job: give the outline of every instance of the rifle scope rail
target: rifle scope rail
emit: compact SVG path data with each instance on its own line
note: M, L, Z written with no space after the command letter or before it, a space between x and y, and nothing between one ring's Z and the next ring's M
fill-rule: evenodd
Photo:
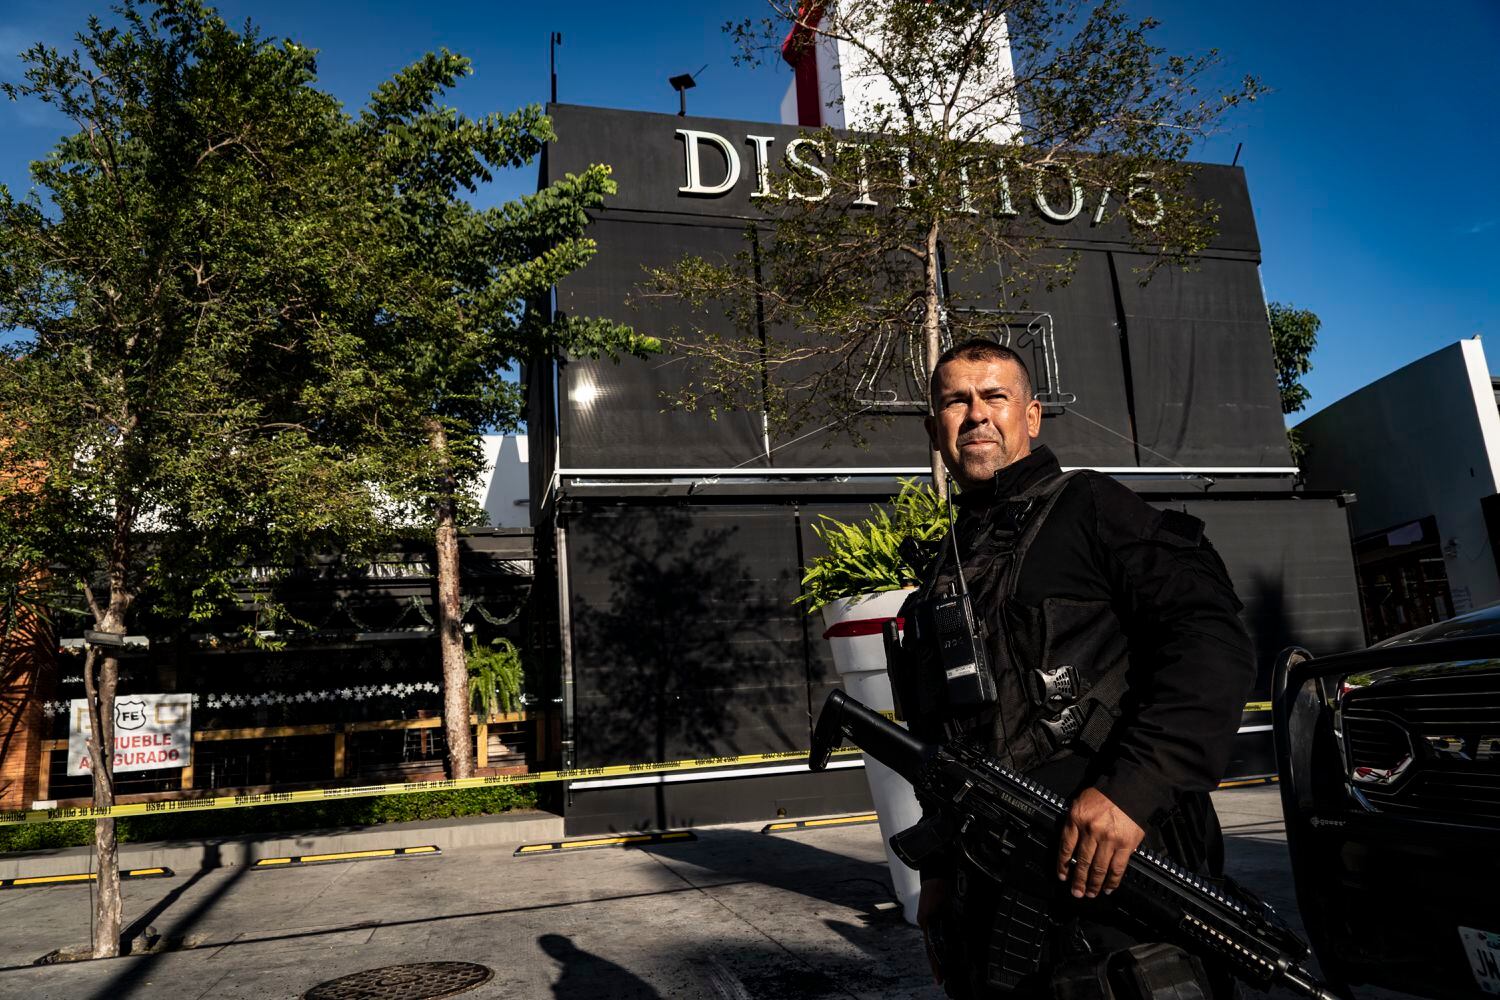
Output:
M977 748L959 741L938 747L926 743L840 691L831 692L815 727L809 768L822 771L832 751L847 737L869 755L906 778L944 813L957 814L959 829L978 817L991 827L1019 829L1031 851L1024 863L1046 867L1068 808L1068 802L1046 787L999 764ZM1120 917L1153 933L1174 937L1225 958L1243 978L1264 988L1278 983L1310 1000L1341 1000L1299 964L1311 951L1284 923L1269 905L1230 879L1208 880L1151 851L1137 848L1117 891L1110 897Z
M1227 878L1220 887L1155 852L1137 848L1122 884L1121 909L1138 920L1131 903L1146 904L1184 910L1178 922L1181 930L1210 948L1248 967L1241 970L1267 986L1309 954L1309 947L1283 926L1273 908ZM999 764L972 747L961 744L938 752L940 757L950 755L963 766L988 772L1002 789L1009 785L1021 788L1040 801L1031 804L1049 829L1059 829L1068 809L1067 802L1051 790ZM1254 947L1257 943L1267 950L1292 956L1278 960L1268 958ZM1241 943L1246 936L1267 938L1264 942ZM1227 926L1237 933L1226 934L1222 927Z

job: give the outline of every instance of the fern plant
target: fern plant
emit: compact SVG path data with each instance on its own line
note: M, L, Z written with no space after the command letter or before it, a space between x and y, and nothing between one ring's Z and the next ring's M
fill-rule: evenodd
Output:
M806 602L810 613L836 600L866 593L899 589L919 584L920 560L916 553L945 537L947 529L947 504L929 486L911 479L901 481L901 489L888 509L873 505L869 518L849 525L823 514L811 530L825 544L828 553L811 561L802 580L803 590L796 603Z
M520 708L524 674L521 651L506 638L496 638L485 646L479 645L477 638L471 637L467 658L468 684L470 703L483 719L501 712L513 712Z

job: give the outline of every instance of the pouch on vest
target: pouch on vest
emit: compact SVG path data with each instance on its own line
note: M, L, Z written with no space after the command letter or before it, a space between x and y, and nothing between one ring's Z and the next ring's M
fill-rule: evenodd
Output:
M1108 603L1047 597L1039 610L1021 614L1018 607L1005 613L1005 618L1024 619L1030 627L1025 634L1032 642L1012 651L1012 656L1029 653L1028 662L1011 662L1034 712L1031 723L1010 736L1015 764L1027 766L1020 758L1030 756L1035 763L1076 745L1097 753L1105 744L1120 713L1120 702L1127 689L1128 647ZM1041 508L1024 527L999 589L1007 606L1019 605L1013 598L1028 553L1072 474L1065 474L1051 481L1041 499Z

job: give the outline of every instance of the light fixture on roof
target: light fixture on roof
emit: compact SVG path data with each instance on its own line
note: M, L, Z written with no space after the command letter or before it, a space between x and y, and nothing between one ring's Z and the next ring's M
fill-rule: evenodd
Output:
M678 94L680 103L679 116L684 118L686 114L686 101L685 94L687 90L696 86L696 76L701 74L706 68L706 64L693 74L683 74L671 77L668 82Z

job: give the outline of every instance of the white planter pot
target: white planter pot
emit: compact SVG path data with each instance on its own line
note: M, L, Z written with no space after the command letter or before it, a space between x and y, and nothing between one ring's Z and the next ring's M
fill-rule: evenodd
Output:
M882 630L885 621L895 618L910 589L867 594L835 601L824 607L822 613L835 665L846 693L873 710L890 712L894 706L886 665ZM914 925L920 889L919 875L898 859L889 846L889 837L916 824L922 817L910 783L887 767L866 756L865 769L878 818L894 888L907 922Z

